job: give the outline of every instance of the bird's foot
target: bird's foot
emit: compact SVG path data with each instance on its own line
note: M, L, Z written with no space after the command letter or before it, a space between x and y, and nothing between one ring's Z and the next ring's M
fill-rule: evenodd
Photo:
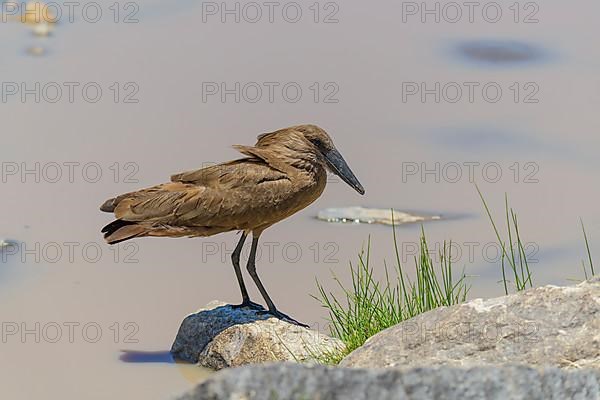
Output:
M265 311L264 307L261 304L255 303L249 300L244 300L241 304L233 305L230 306L234 309L242 308L246 308L257 311Z
M295 325L300 326L306 328L310 328L310 326L300 322L281 312L275 309L276 310L271 310L259 311L258 314L261 315L268 314L273 316L279 319Z

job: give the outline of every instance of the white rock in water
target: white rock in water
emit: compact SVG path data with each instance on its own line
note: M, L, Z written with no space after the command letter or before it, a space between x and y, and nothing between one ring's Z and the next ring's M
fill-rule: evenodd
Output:
M355 223L370 223L368 224L378 223L388 225L396 225L409 223L422 222L432 220L439 220L441 216L424 216L414 215L394 209L392 215L392 209L373 209L361 207L348 207L344 208L330 208L320 211L317 216L318 219L330 222Z

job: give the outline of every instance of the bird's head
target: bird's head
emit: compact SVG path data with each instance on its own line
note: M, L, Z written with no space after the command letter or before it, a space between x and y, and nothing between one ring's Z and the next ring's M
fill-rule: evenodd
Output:
M365 192L363 187L354 174L340 153L336 148L330 136L322 129L314 125L302 125L291 128L294 131L301 135L308 143L312 151L317 155L319 160L324 163L326 168L341 178L345 182L363 196Z

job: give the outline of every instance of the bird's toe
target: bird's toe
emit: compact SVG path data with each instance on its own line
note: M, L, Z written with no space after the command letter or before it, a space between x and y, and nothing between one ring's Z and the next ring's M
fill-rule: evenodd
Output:
M281 312L277 310L268 310L266 311L260 311L259 314L266 314L271 315L283 321L285 321L294 325L300 326L306 328L310 328L310 326L300 322L294 319L286 314Z

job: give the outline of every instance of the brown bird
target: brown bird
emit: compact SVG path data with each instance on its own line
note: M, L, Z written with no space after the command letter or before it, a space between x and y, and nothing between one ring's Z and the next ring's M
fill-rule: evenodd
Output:
M334 145L332 140L324 130L314 125L299 125L260 135L254 147L237 145L233 147L247 157L217 165L173 175L170 182L122 195L108 200L100 207L101 211L114 213L117 219L103 228L104 238L110 245L138 237L205 237L229 231L241 231L241 237L232 255L232 261L242 296L242 303L233 307L248 307L294 323L299 323L277 309L256 273L255 258L259 237L265 229L301 210L316 200L322 193L326 185L327 169L337 175L360 194L365 194L364 189ZM268 306L268 311L258 304L251 301L244 283L239 263L243 244L251 231L253 238L247 269Z

